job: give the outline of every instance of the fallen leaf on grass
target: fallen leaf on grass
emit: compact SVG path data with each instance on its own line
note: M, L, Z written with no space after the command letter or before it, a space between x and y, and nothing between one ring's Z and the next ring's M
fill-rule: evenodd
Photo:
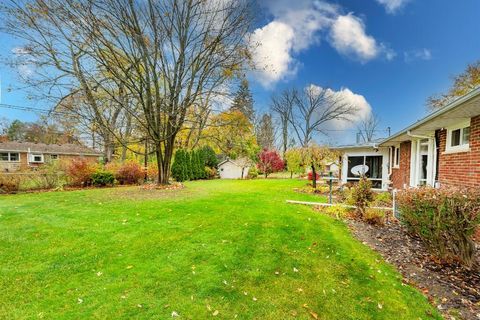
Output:
M312 311L310 311L310 315L315 319L318 319L318 314Z
M216 309L212 314L213 316L217 316L219 313L218 309L217 311Z
M78 305L79 304L83 303L83 299L79 298L77 300Z
M173 317L179 317L179 314L175 311L173 311L171 315Z
M134 266L130 265L125 268L127 269L132 269L133 267Z

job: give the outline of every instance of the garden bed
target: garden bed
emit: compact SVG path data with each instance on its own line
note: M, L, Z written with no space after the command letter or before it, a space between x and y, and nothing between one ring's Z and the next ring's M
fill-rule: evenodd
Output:
M401 225L396 221L389 221L383 226L372 226L357 220L347 219L347 223L355 237L381 254L386 261L395 265L404 278L405 282L419 288L429 299L447 318L462 319L480 319L480 254L476 254L477 265L471 271L459 265L451 264L439 264L419 239L409 236Z

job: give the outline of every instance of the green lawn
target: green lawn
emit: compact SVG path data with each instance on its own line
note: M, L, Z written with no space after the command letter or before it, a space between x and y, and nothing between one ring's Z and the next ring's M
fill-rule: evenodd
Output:
M183 319L204 319L214 317L223 319L267 319L314 319L315 314L321 319L439 319L438 314L417 290L402 284L400 275L376 254L353 238L343 223L317 213L309 207L285 204L285 199L308 200L315 196L295 194L292 189L306 182L285 180L224 181L187 182L185 190L175 191L142 190L138 187L0 196L0 319L89 319L169 319L174 311Z

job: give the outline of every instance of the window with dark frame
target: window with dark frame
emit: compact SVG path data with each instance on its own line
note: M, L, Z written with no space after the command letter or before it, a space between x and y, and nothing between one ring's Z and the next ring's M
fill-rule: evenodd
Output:
M450 132L450 147L457 147L467 145L469 144L470 136L470 127L465 127L463 128L455 129Z
M43 156L41 155L34 154L36 155L32 155L32 162L36 162L39 163L43 162Z
M347 182L354 183L358 182L360 179L360 177L352 173L352 168L359 165L364 165L368 166L368 170L365 174L368 180L372 181L372 188L378 189L382 189L382 174L383 156L348 156L347 177Z
M20 157L19 158L19 153L13 152L3 152L1 153L0 154L0 161L17 162L19 161Z
M10 153L10 161L15 161L13 162L19 161L19 153Z

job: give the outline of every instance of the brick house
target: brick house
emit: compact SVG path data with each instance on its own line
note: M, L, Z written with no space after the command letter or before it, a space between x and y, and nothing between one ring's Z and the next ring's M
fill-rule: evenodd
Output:
M377 176L377 188L382 190L391 189L400 189L425 185L437 187L443 186L480 187L480 87L453 101L444 107L430 114L399 132L368 147L362 146L351 147L345 151L342 162L342 183L350 182L351 171L355 171L359 165L363 165L363 170L367 172L367 178L373 164L381 168L382 175ZM368 158L376 155L381 164L372 163ZM359 160L363 156L363 163Z
M57 144L30 143L28 142L0 142L0 172L11 172L23 170L33 169L44 164L52 161L65 160L67 161L76 158L84 158L94 162L98 161L102 155L96 151L81 145L69 144L55 145Z

